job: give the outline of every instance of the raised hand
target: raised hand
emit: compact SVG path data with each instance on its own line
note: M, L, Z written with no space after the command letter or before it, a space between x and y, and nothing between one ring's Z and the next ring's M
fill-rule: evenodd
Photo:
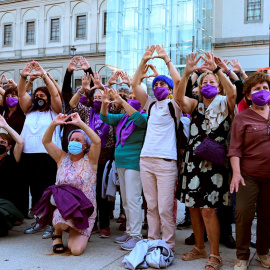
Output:
M8 126L8 125L6 121L2 115L0 115L0 127L4 127L3 128L7 126Z
M217 65L221 67L221 71L224 73L227 73L229 69L226 63L224 62L226 61L221 61L223 60L219 57L215 57L214 55L214 60Z
M68 115L60 113L60 114L57 115L53 120L53 122L56 126L61 125L65 125L67 124L66 120L71 116L69 115Z
M77 126L81 123L83 123L78 113L75 113L68 115L68 119L70 116L71 120L71 121L66 122L66 124L70 124L77 125Z
M211 71L214 71L217 67L217 66L214 60L214 55L208 52L205 52L205 54L207 58L204 58L202 55L201 58L202 59L206 62L200 67L206 68Z
M152 58L152 59L156 58L160 58L164 60L166 62L170 59L165 49L163 43L162 46L158 45L156 47L156 51L158 55L153 57Z
M106 87L105 87L103 92L101 91L102 98L102 102L107 106L111 103L110 96L110 92L108 88Z
M199 61L201 57L199 57L196 59L198 53L196 52L195 54L193 53L191 53L189 57L189 55L186 55L186 65L185 72L188 74L190 74L197 70L199 70L202 68L196 66Z
M87 70L91 67L90 66L88 62L85 57L80 56L82 57L80 57L80 62L81 68L79 68L83 70Z
M17 85L14 81L13 79L8 79L7 82L6 86L9 86L16 87Z
M242 68L240 64L238 59L232 59L232 62L230 63L233 68L233 72L238 73L238 72L242 72Z
M109 90L111 97L112 95L113 101L112 99L111 103L116 103L120 105L122 104L123 100L119 94L119 92L112 88L112 89Z
M91 73L90 76L90 77L94 84L95 85L91 88L90 89L90 90L99 89L103 89L104 87L102 83L101 82L101 75L98 74L98 72L94 72L94 78Z
M141 76L141 81L146 78L150 78L149 77L147 74L148 68L149 70L149 66L150 65L146 64L143 71L142 78Z
M68 66L67 70L70 72L76 71L80 69L77 68L78 63L80 60L80 56L76 56L72 58Z
M37 61L32 61L33 68L35 69L35 72L32 74L36 76L40 76L44 75L45 71Z
M90 92L90 87L91 77L89 73L88 72L83 74L85 75L80 77L82 78L81 79L82 87L84 90L89 90Z
M155 77L159 76L159 74L156 68L156 67L151 64L148 64L149 67L153 72L154 73L148 76L150 78L151 77Z
M33 71L34 67L32 63L33 62L28 62L22 71L21 74L22 77L26 77L30 75L31 75L32 69Z
M153 59L153 54L156 48L156 46L154 45L150 46L152 47L147 46L146 50L142 58L143 60L147 62L148 60Z
M119 75L122 81L118 84L127 84L129 87L131 84L131 82L129 77L127 73L128 72L123 72L123 71L119 73Z
M112 87L110 86L114 84L118 84L117 81L119 76L119 72L112 72L112 74L107 83L108 87Z

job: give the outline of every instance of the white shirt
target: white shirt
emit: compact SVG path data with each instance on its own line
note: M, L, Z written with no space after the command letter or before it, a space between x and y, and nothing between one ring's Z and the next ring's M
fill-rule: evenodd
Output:
M178 105L173 99L166 99L161 101L156 101L156 103L152 106L148 123L146 135L144 144L141 153L140 157L148 157L163 158L177 160L176 138L174 121L170 113L168 103L171 102L175 110L175 114L177 122L177 126L179 126L180 119L182 112L181 108ZM148 99L143 109L148 113L149 105L155 101L148 95Z
M21 131L21 136L24 140L24 146L23 153L48 153L42 143L42 139L45 132L49 126L52 121L57 115L54 111L50 110L49 111L41 112L37 110L26 114L26 117L22 132ZM60 126L57 126L53 134L52 142L59 148L62 149L60 135Z

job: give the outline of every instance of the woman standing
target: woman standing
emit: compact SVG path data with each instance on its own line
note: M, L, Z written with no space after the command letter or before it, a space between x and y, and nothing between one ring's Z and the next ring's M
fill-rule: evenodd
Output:
M233 171L233 176L230 190L232 194L236 190L236 234L237 262L233 269L238 270L243 270L247 269L250 252L249 248L251 237L251 228L255 213L257 210L257 239L256 246L257 252L256 257L261 263L263 267L270 268L270 262L269 250L270 242L270 213L269 209L270 201L270 172L269 168L270 160L270 119L268 102L270 101L270 76L259 72L255 72L246 79L243 90L246 98L252 102L251 107L245 110L235 117L232 128L231 141L228 155L230 158Z
M103 96L103 100L100 115L100 119L109 125L116 126L116 138L115 161L119 178L122 201L126 216L126 231L124 235L116 238L114 242L122 244L121 248L125 250L132 250L137 242L141 240L141 228L142 224L141 205L141 198L142 186L140 174L139 158L143 142L147 118L147 114L143 111L139 112L141 105L139 101L131 99L127 103L114 89L109 92L105 88ZM108 108L110 96L112 96L113 102L124 108L127 113L119 114L108 114Z
M42 137L48 127L52 121L62 109L62 104L60 96L55 86L38 62L33 61L27 64L21 73L21 75L18 86L19 100L21 108L26 115L25 123L21 135L24 140L24 146L22 158L22 165L24 177L27 181L24 192L25 198L24 202L28 207L29 186L32 198L32 207L36 204L41 197L45 189L49 186L55 184L56 165L53 159L48 154L42 143ZM41 77L46 85L43 87L39 87L34 91L32 99L26 92L26 79L34 68L35 71L32 75ZM53 138L54 143L61 149L60 131L60 127L58 127L54 133ZM24 232L28 234L37 232L40 228L36 222L33 226ZM51 236L51 230L50 233L46 233L42 236L46 238Z
M220 231L219 222L215 210L218 204L227 204L229 192L228 179L228 167L216 165L207 158L198 157L195 153L195 149L207 138L225 147L226 143L226 138L230 129L230 123L233 116L236 97L236 91L234 87L215 63L213 54L206 53L207 59L201 57L205 62L204 66L197 68L196 65L200 58L196 59L197 54L192 53L189 59L187 55L186 68L181 81L179 89L180 94L176 100L184 112L191 115L190 131L190 135L186 151L182 165L181 180L178 185L178 198L189 207L192 225L195 237L195 248L191 251L184 254L182 259L187 261L207 257L207 253L204 244L204 225L205 225L210 244L210 258L204 269L220 269L222 262L219 252L219 239ZM204 67L211 71L203 74L199 82L199 101L185 96L185 91L188 79L191 73ZM224 87L226 96L221 95ZM225 161L225 152L223 157Z

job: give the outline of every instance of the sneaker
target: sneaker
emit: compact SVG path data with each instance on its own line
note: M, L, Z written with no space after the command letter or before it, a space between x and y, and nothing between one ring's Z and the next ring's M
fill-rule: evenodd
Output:
M238 259L234 267L234 270L247 270L248 262L248 260L240 260Z
M53 226L49 225L47 225L45 231L42 236L42 239L47 239L52 238L54 230Z
M127 250L129 251L133 249L137 243L138 242L142 239L135 237L130 237L126 242L121 245L121 247L123 250Z
M191 221L187 219L183 219L177 226L177 230L181 230L186 229L190 227L191 227Z
M189 237L185 239L185 244L188 245L195 245L195 236L193 232ZM208 234L204 233L204 242L207 242L208 240L207 235Z
M266 268L270 268L270 258L269 254L265 255L259 255L257 252L256 255L256 260L260 261L262 266Z
M114 239L116 240L113 242L117 243L122 244L126 242L131 236L127 233L125 233L121 236Z
M232 235L228 235L228 236L220 238L220 241L219 242L225 245L227 248L234 249L236 248L236 242Z
M26 229L24 232L24 234L34 234L40 231L43 231L44 229L45 228L41 228L38 222L33 222L35 223L32 223L30 228Z
M100 230L99 237L102 238L109 238L110 236L110 227L106 227L106 228Z

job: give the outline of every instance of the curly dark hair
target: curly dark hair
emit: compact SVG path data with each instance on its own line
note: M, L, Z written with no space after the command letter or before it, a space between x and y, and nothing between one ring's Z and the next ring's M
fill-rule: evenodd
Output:
M247 96L251 93L251 88L255 86L259 83L261 83L266 82L268 85L270 90L270 76L264 73L260 72L255 72L248 76L248 77L245 81L243 87L243 93L246 97Z
M35 106L35 95L38 91L42 91L47 97L48 101L48 105L46 111L50 109L51 105L51 96L47 87L45 86L40 87L36 88L36 89L33 94L32 97L32 102L34 105L32 109L31 110L31 111L35 111L39 109L37 108L39 107Z

